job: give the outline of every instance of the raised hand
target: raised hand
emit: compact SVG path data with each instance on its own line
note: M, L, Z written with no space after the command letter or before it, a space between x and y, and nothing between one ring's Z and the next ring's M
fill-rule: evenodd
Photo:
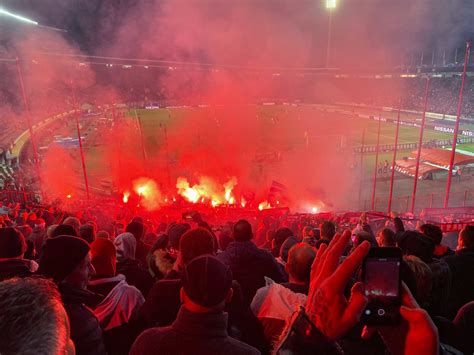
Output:
M371 327L365 327L362 334L362 338L368 338L376 331L380 334L385 344L392 354L397 355L430 355L437 354L439 350L439 342L437 329L426 311L420 308L407 286L403 282L402 287L402 305L400 308L400 313L402 320L397 326Z
M346 229L342 235L336 235L328 246L322 244L317 253L311 272L310 288L306 306L306 311L311 320L319 330L328 338L332 340L340 338L358 322L367 302L363 289L363 284L359 282L352 287L350 299L348 301L344 295L344 290L349 280L361 264L370 249L370 243L363 241L340 265L340 259L350 239L352 233Z

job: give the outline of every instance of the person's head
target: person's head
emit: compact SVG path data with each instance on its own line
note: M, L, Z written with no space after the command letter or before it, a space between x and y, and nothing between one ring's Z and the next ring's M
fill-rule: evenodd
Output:
M318 249L320 248L322 244L329 245L330 241L326 239L320 239L315 242L315 248Z
M228 228L224 228L219 234L218 240L219 248L224 251L225 250L226 250L228 245L232 242L232 236L231 238L232 233L230 229Z
M43 232L46 228L46 223L44 219L42 218L37 218L34 223L34 226L33 231L36 232Z
M47 239L40 259L38 273L51 278L57 283L68 283L80 288L85 289L91 276L95 274L95 270L91 263L90 253L89 255L90 248L89 244L80 238L71 236L59 236L53 238Z
M103 231L106 231L108 234L110 239L113 240L114 240L116 235L115 232L115 227L112 223L108 223L103 227Z
M474 247L474 227L472 224L471 226L467 226L462 229L459 234L458 239L458 245L457 249L471 248Z
M51 234L52 239L53 238L62 235L66 235L73 236L77 237L78 235L76 231L73 226L69 225L61 224L62 225L57 225L53 230Z
M78 236L79 234L79 229L81 225L81 224L80 220L76 217L70 216L65 219L62 224L65 225L67 225L73 227L75 231L75 236Z
M79 237L80 237L90 244L96 239L95 229L94 225L87 223L80 226L79 231Z
M70 329L68 317L62 304L61 297L55 285L50 281L40 278L15 278L0 282L0 335L0 353L5 355L22 354L75 354L74 344L70 338Z
M428 265L419 258L413 255L407 255L403 257L403 258L406 263L413 273L416 281L416 290L417 300L422 307L428 305L432 288L433 279L433 275L431 270Z
M229 267L213 256L209 255L201 255L191 260L186 266L181 278L182 282L182 287L180 292L180 296L185 308L192 312L199 313L206 313L219 311L223 311L225 304L230 302L233 293L232 286L232 273Z
M328 221L326 221L322 223L320 227L321 238L323 239L332 240L336 232L336 230L335 226L332 222Z
M291 247L288 254L288 261L286 265L285 264L285 269L289 276L290 282L295 283L304 284L309 283L310 277L311 267L313 262L316 255L314 249L310 246L304 243L299 243Z
M408 231L404 232L397 242L397 246L402 249L404 255L414 255L416 256L426 263L431 263L433 254L435 247L434 242L429 238L425 236L421 233L416 231Z
M97 239L107 239L111 240L112 238L110 236L109 232L105 230L102 230L98 231L96 235Z
M235 223L233 230L233 239L238 242L247 241L251 240L253 237L252 227L250 223L246 220L242 219Z
M91 262L95 270L98 277L111 277L115 276L116 270L116 250L115 246L111 240L104 238L98 238L90 245L91 249Z
M214 241L212 236L210 232L206 229L200 227L198 228L192 229L183 234L180 241L179 249L183 266L193 259L199 256L207 254L212 256L214 253Z
M0 259L23 258L24 254L26 251L27 247L25 239L19 231L12 227L5 228L0 228Z
M395 217L394 220L394 225L396 234L397 233L405 232L405 228L403 222L399 217Z
M282 259L285 263L288 261L289 254L289 250L295 245L299 243L298 242L296 239L297 238L287 238L283 243L281 246L280 251L280 255Z
M352 237L353 250L362 243L362 242L367 241L372 244L372 238L371 234L367 232L362 230L363 231L359 231L354 235Z
M190 225L188 224L183 223L179 223L171 226L168 231L169 241L170 247L176 250L179 250L180 240L183 235L189 230L190 230Z
M432 240L435 244L436 245L440 245L442 240L443 235L442 231L440 227L433 224L423 224L419 227L419 231Z
M212 229L212 227L205 221L202 220L198 222L198 227L203 228L209 231L213 238L214 242L214 253L217 253L219 246L217 237Z
M138 221L132 221L132 222L128 224L125 230L125 232L131 233L135 238L138 243L142 238L143 237L145 232L145 228L143 224Z
M314 237L314 228L311 226L308 225L304 227L302 231L302 237L305 238L310 238Z
M118 237L114 240L114 244L116 248L116 254L117 262L121 262L130 259L135 259L136 250L137 242L133 234L126 232L116 236Z
M291 229L286 227L282 227L284 228L280 228L275 232L275 236L272 242L272 250L271 250L274 257L279 257L281 252L281 248L283 244L289 237L293 236L293 233Z
M390 229L388 228L384 228L378 232L376 237L377 243L379 247L395 247L396 245L395 233Z
M47 229L46 234L47 238L52 238L54 236L54 232L55 230L58 226L57 224L54 224L50 225Z

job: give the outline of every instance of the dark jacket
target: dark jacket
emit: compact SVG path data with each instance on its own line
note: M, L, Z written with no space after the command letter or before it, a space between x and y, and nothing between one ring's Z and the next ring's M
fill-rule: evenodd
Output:
M1 281L15 277L19 277L21 278L31 276L32 274L29 268L29 260L19 259L8 259L0 261L0 281Z
M135 258L137 260L138 260L140 266L143 267L147 267L147 256L150 251L151 247L151 246L147 244L140 240L137 243Z
M452 274L448 265L444 260L432 259L432 261L427 264L432 272L433 277L432 282L432 288L429 299L429 305L428 312L432 315L437 315L446 316L448 312L448 300L450 292L451 284L451 274Z
M141 291L142 295L146 298L149 291L153 285L154 281L151 275L148 270L143 268L139 266L138 260L131 259L127 259L121 262L117 262L116 273L125 275L128 284L134 286Z
M222 312L202 314L190 312L186 308L181 307L176 320L171 326L162 328L152 328L142 333L134 343L130 352L131 355L154 354L158 353L163 354L221 354L225 355L234 354L259 354L259 351L246 344L232 338L227 335L227 314Z
M261 287L265 286L264 275L279 283L284 281L284 276L279 267L277 262L270 252L258 248L252 241L236 242L235 241L230 243L225 251L217 255L218 259L230 266L234 279L239 282L242 288L244 302L244 306L249 306L257 290Z
M453 319L459 309L465 304L471 301L474 301L474 248L467 248L457 251L456 255L443 258L449 266L452 275L451 282L451 287L448 305L449 310L448 315L450 319Z
M103 342L102 333L98 320L85 304L94 304L100 301L100 297L89 291L67 284L60 284L59 287L64 306L70 322L71 332L71 338L75 345L77 355L84 354L90 355L95 354L105 354L105 350Z
M140 322L145 328L156 327L162 327L171 325L176 318L181 307L180 294L180 290L182 286L181 280L178 274L178 278L172 279L165 279L155 282L149 293L143 306L140 311ZM234 281L232 285L234 292L231 303L226 306L226 312L229 312L231 321L234 321L233 316L239 316L243 313L242 298L242 292L239 284Z

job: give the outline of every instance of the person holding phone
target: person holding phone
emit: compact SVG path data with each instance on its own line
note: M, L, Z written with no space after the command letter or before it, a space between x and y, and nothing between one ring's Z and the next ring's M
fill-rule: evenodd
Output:
M370 250L370 242L364 241L340 264L340 259L351 237L351 232L347 230L341 235L336 235L329 245L321 245L317 253L311 272L309 293L305 309L292 319L276 347L276 353L286 353L286 350L297 354L299 349L304 349L305 353L338 353L338 347L336 341L342 337L359 322L368 303L364 282L357 282L353 285L349 299L345 297L344 290L349 281L360 267ZM393 354L411 354L415 355L438 354L440 345L437 329L426 311L419 307L406 285L401 282L400 293L400 321L394 324L365 327L363 337L367 338L376 331L380 334L389 351Z

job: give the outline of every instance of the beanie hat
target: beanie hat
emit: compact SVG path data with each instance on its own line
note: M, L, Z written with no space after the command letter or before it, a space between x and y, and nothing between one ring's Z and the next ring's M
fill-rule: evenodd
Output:
M91 262L95 269L98 276L106 276L108 277L115 276L116 268L116 249L113 243L109 240L105 238L99 238L90 244L91 252Z
M186 266L181 278L184 290L187 296L196 304L209 308L217 305L225 299L232 284L232 273L229 267L213 256L209 255L202 255L190 261Z
M184 233L190 229L191 229L189 224L179 223L181 224L176 224L170 227L168 233L170 246L175 249L179 249L179 245L181 237Z
M406 255L414 255L420 258L423 262L428 263L432 262L432 258L435 247L434 242L430 239L422 234L416 231L406 231L400 238L397 243L398 247L402 249L403 253Z
M25 239L21 233L14 228L10 227L5 228L0 228L0 258L15 258L20 256L25 253L26 249L26 244Z
M39 266L38 273L52 278L57 283L63 281L68 275L72 273L77 266L84 260L90 250L89 245L83 239L72 236L62 235L47 240L43 249L43 253L39 261Z
M74 227L73 227L69 225L61 224L57 226L52 233L52 238L62 235L66 235L73 236L77 237L77 233Z

